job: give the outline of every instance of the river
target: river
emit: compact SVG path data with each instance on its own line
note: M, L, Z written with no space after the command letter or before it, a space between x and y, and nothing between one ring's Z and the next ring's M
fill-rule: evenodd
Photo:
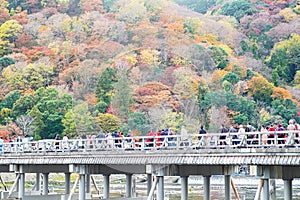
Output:
M252 176L241 175L231 176L234 183L238 193L241 200L253 200L255 196L259 183L260 179L256 177ZM166 200L181 200L181 185L179 177L165 177L164 181L165 181L164 185L165 197ZM188 190L189 188L189 200L203 200L203 180L201 176L190 176L188 181L189 183ZM224 184L224 176L211 176L211 200L218 200L225 199ZM111 197L121 197L125 195L125 177L117 179L120 181L112 181L111 186ZM146 196L146 176L135 176L134 183L136 190L135 192L136 196ZM276 200L284 200L284 189L282 180L276 179ZM300 199L300 179L293 179L293 199ZM231 198L235 200L233 190L231 194Z

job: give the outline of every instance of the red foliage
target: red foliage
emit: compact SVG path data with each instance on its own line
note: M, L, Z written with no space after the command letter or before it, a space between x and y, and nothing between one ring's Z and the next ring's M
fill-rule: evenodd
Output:
M4 23L5 21L9 20L10 17L9 12L7 9L1 8L0 9L0 24Z
M163 79L160 81L165 85L167 85L172 87L172 85L173 87L176 81L175 78L173 74L174 70L178 69L179 68L181 67L177 65L178 66L174 66L167 68L163 76Z
M254 27L252 27L252 30L257 34L255 35L260 35L261 33L261 32L258 28Z
M2 127L0 131L0 137L5 137L10 134L9 132L5 130L6 129Z
M152 95L156 95L157 93L157 91L156 91L151 88L141 87L142 88L138 88L136 91L136 94L140 96Z
M15 46L18 48L20 48L24 46L33 46L34 44L34 37L31 35L26 33L22 33L16 40L15 42Z
M43 46L39 47L33 47L33 49L22 48L22 53L26 55L28 59L28 60L33 61L35 61L44 56L47 56L51 58L51 59L55 59L55 52L47 47Z
M29 20L28 17L27 12L25 11L18 13L12 16L12 19L17 20L20 25L27 24Z

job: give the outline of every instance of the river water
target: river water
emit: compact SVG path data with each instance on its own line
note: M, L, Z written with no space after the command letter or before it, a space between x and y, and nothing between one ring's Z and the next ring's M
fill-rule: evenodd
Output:
M246 175L233 175L232 179L241 200L253 200L255 196L260 180L258 177ZM180 177L164 177L164 184L165 200L181 200L181 186ZM125 190L126 180L126 175L110 175L110 197L112 198L125 197L126 189ZM189 200L203 200L203 180L202 176L190 176L188 180ZM225 199L224 184L224 176L212 176L210 181L211 185L210 189L211 193L211 200L220 200ZM146 175L133 175L133 189L134 187L133 195L137 197L145 197L147 194L147 184ZM64 193L64 174L51 174L49 178L49 193ZM276 200L284 200L284 192L283 181L279 179L276 179ZM300 179L293 179L293 199L300 199ZM103 175L93 175L94 182L100 190L100 194L102 194L103 188ZM26 186L32 189L34 182L35 176L27 177L27 182ZM93 199L98 199L100 197L93 184L91 184L92 188L92 195ZM73 186L76 177L71 176L71 185ZM235 200L233 191L231 189L231 198ZM78 194L78 186L76 192Z
M242 175L231 176L237 191L241 200L253 200L255 196L260 180L258 177ZM181 185L179 177L165 177L164 182L165 200L181 200ZM189 191L189 200L203 200L203 180L201 176L190 176L188 181L189 183L188 187ZM212 176L210 181L211 183L211 200L220 200L225 199L224 184L224 176ZM136 190L135 192L136 196L146 196L146 181L145 177L138 176L134 178L134 181ZM120 182L116 184L111 184L111 197L121 197L125 195L125 183L123 184ZM277 179L275 180L276 186L276 200L284 200L284 189L282 180ZM293 179L293 199L300 199L300 179ZM231 198L235 200L233 191L231 189Z

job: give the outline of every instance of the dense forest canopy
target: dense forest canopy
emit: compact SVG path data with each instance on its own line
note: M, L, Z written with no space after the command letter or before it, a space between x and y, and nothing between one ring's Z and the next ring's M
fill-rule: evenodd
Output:
M292 117L300 122L300 2L295 0L239 0L235 1L223 0L44 0L0 0L0 122L2 127L1 134L20 134L33 136L37 139L44 138L53 138L57 134L66 134L70 137L77 137L83 133L89 134L101 131L107 132L120 131L126 133L130 130L137 135L169 127L178 134L184 126L190 134L197 133L201 124L212 133L218 131L222 125L250 123L257 127L263 124L281 123L285 126Z

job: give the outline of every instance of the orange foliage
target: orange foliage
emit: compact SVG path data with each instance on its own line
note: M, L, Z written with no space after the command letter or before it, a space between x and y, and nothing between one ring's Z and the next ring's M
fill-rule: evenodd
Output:
M184 33L185 30L183 25L183 21L182 20L169 24L167 24L167 27L169 30L181 33Z
M22 49L22 53L26 55L28 59L28 60L33 61L35 61L42 57L46 56L52 58L50 59L54 59L55 57L55 52L47 47L34 47L33 49L29 50L25 48Z
M218 69L214 71L211 76L211 80L210 83L212 87L216 88L221 89L220 81L228 72L224 70L223 70Z
M27 24L29 20L28 18L27 11L22 11L24 12L21 12L12 16L12 19L17 20L20 25Z
M86 101L88 104L89 105L96 105L97 103L97 98L95 94L86 94L84 97Z
M137 89L134 94L133 98L135 101L134 108L138 110L145 110L150 108L156 106L160 105L165 108L170 108L175 111L177 111L180 105L180 103L169 87L157 82L148 82L150 83L146 83L143 87Z
M291 99L292 97L288 90L284 89L285 88L276 87L274 88L273 89L272 98L275 99Z
M31 94L32 95L36 92L32 89L30 88L22 92L23 95L28 95Z
M0 133L0 137L3 137L1 138L5 137L10 134L4 127L1 127Z

